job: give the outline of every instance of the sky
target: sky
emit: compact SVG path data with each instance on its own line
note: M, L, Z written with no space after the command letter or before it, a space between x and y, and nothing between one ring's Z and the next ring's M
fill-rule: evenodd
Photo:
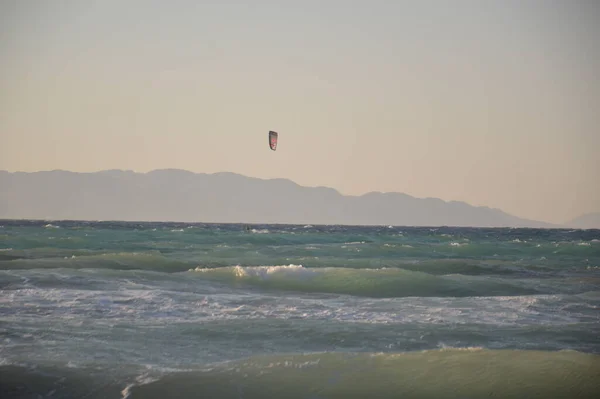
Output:
M207 173L228 171L261 178L288 178L301 185L333 187L344 194L357 195L372 191L402 192L418 197L433 197L502 209L516 216L561 224L581 214L600 210L600 2L544 0L518 1L371 1L334 0L272 1L130 0L126 1L2 0L0 10L0 169L11 171L67 170L89 172L107 169L124 169L142 172L168 167ZM269 151L267 131L279 131L279 149Z

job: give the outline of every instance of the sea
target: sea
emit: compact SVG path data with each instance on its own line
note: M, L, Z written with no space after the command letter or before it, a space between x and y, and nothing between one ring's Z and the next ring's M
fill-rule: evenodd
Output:
M373 226L269 225L87 221L0 220L0 398L13 398L533 398L600 398L600 230Z

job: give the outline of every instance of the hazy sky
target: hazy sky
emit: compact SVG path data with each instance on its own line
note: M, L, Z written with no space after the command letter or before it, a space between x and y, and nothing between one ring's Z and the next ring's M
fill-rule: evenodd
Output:
M326 185L348 195L372 191L398 191L420 197L434 197L496 207L518 216L560 223L586 212L600 211L600 1L349 1L224 1L86 1L0 0L0 169L27 171L58 169L89 171L118 168L145 171L160 168L180 168L198 172L230 171L258 177L284 177L303 185ZM277 152L269 151L267 133L271 128L281 133Z

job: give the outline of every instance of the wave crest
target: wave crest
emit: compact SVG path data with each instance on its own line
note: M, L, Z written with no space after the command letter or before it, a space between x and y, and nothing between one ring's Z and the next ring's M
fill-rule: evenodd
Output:
M318 268L306 268L301 265L290 264L277 266L234 266L218 268L208 268L198 267L189 271L199 273L200 278L232 284L244 284L250 287L257 287L264 289L312 293L324 293L376 297L455 297L478 296L506 296L538 294L538 291L507 282L500 282L487 278L460 275L436 276L426 273L398 268L358 269L334 267ZM478 279L475 285L473 279Z

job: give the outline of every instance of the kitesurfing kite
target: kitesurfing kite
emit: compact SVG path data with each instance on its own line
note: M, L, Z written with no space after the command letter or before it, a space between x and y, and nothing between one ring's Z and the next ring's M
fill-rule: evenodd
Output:
M278 133L273 131L269 131L269 145L271 150L275 151L277 146L278 137Z

